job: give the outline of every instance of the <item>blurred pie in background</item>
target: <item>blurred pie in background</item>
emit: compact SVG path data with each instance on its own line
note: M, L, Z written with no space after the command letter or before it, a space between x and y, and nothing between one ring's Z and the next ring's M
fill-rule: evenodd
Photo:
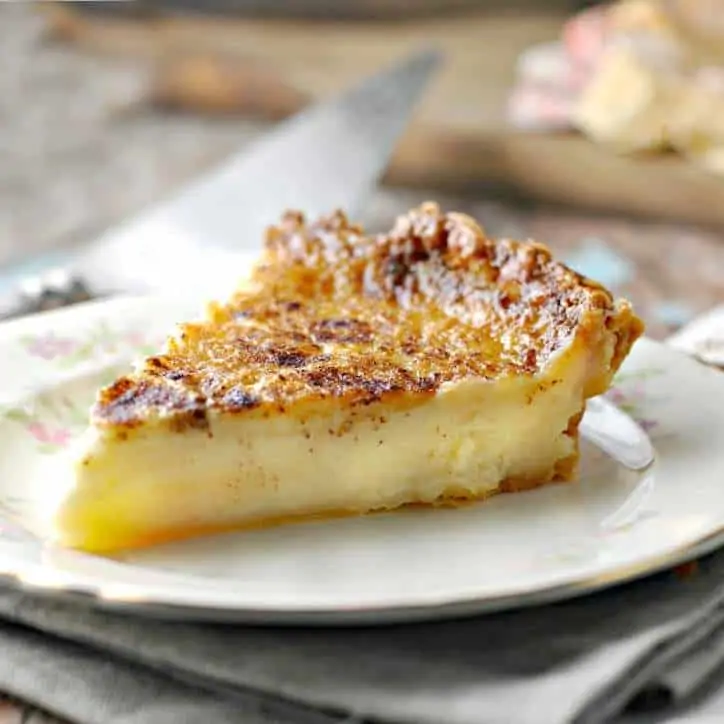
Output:
M625 153L675 151L724 176L724 0L622 0L611 5L584 11L563 26L560 42L532 48L521 58L518 69L519 83L512 94L509 115L514 124L538 130L577 129L595 141Z

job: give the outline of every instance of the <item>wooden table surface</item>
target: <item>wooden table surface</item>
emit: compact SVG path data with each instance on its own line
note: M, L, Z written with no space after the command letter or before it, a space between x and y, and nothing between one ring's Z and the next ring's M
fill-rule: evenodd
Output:
M26 111L8 115L11 121L0 138L0 264L83 239L153 200L264 130L261 124L230 119L213 121L181 115L169 115L133 110L133 84L120 66L92 64L62 48L38 45L43 25L22 5L0 6L0 102ZM724 301L724 232L682 224L647 222L481 198L473 192L451 198L429 190L382 189L373 198L367 214L375 227L384 227L398 213L427 198L439 200L446 208L464 211L478 218L491 234L518 237L533 237L545 242L575 266L632 299L654 337L662 338L699 312ZM37 711L8 703L0 703L0 724L54 722ZM22 67L20 79L7 70Z

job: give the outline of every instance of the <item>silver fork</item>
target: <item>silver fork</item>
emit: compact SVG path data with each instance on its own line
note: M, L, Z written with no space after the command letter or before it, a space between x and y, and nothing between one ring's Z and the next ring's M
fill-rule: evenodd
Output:
M9 320L45 311L69 306L96 298L91 292L89 286L79 277L73 275L65 269L59 268L37 276L27 278L21 281L16 291L0 305L0 320Z

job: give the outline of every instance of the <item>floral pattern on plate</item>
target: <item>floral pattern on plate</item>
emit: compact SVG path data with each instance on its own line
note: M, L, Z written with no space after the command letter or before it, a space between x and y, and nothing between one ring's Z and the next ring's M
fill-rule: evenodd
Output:
M644 431L652 435L659 426L658 421L644 412L653 400L650 387L647 382L664 374L664 370L657 368L648 368L634 371L622 371L616 377L610 390L606 393L606 397L620 409L636 421Z
M88 422L88 405L85 400L80 401L61 394L47 393L36 396L28 405L9 408L0 412L0 418L19 424L35 440L37 453L52 454L68 446L72 439L84 429Z
M129 363L135 357L148 355L161 348L163 341L136 329L114 329L104 320L77 335L64 335L52 330L22 336L18 339L27 359L27 365L50 364L67 373L83 365L96 363L100 365L110 358L127 358ZM36 444L36 451L43 454L53 454L68 446L75 437L87 426L89 407L92 402L87 391L82 395L75 396L55 391L29 396L29 403L0 407L0 419L20 425ZM115 367L103 371L97 376L96 387L108 384L117 376L118 371Z
M83 363L118 354L131 353L147 355L159 348L161 342L150 338L140 330L115 330L102 320L82 336L62 336L51 330L32 335L20 337L20 341L28 356L57 364L59 368L68 369Z

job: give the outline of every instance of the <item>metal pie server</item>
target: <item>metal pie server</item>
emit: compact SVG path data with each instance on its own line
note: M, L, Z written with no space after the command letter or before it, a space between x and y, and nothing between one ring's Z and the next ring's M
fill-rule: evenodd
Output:
M246 148L166 200L146 210L91 243L58 269L50 264L45 273L28 278L0 302L0 317L9 317L94 296L122 293L182 290L186 293L222 294L225 286L233 286L243 272L244 257L257 254L265 228L276 221L285 209L298 209L313 217L340 208L355 217L387 166L390 156L441 56L433 51L422 51L329 101L313 106L279 125L257 143Z

